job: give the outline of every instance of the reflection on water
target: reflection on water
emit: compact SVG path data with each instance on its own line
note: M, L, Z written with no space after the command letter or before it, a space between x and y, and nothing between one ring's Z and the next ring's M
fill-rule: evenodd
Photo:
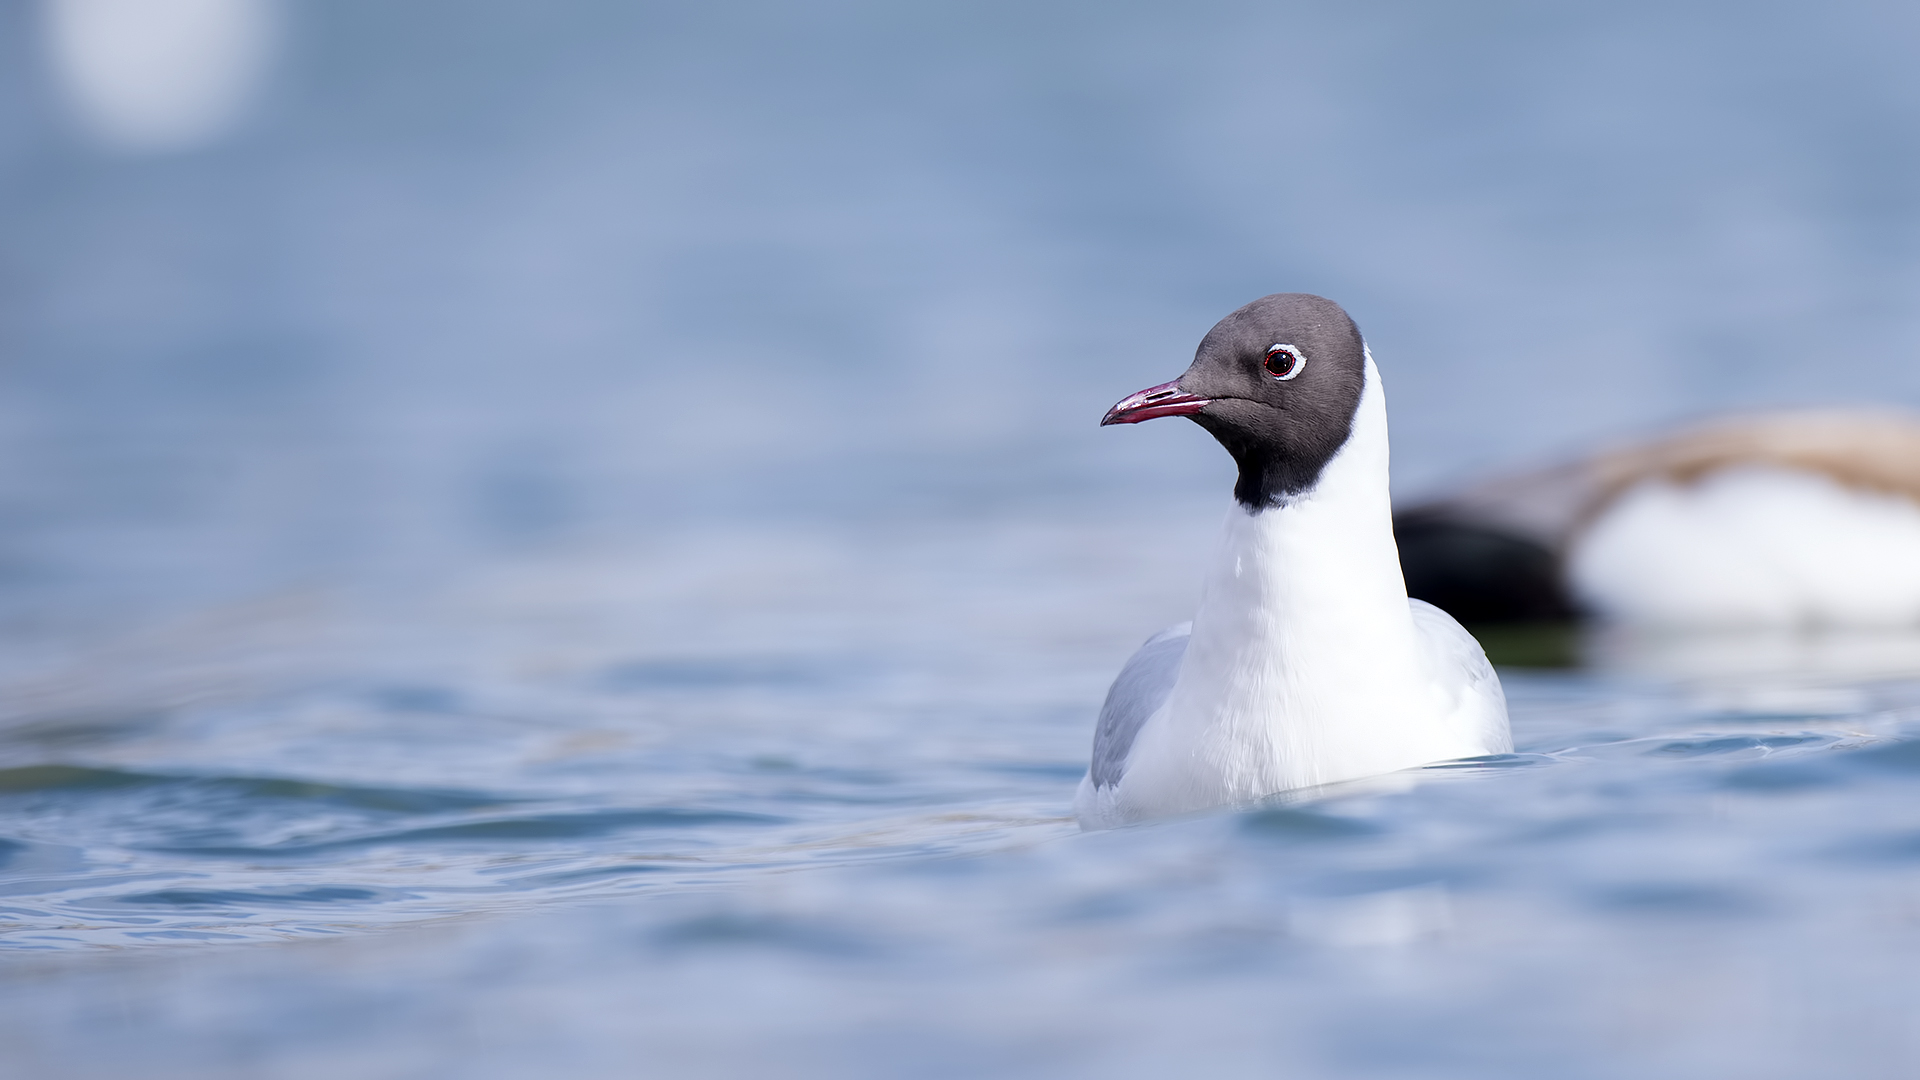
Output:
M1759 685L1775 679L1808 679L1846 682L1909 677L1920 670L1920 632L1895 630L1824 630L1663 632L1657 629L1599 629L1589 634L1584 653L1589 663L1604 669L1655 677L1700 680L1736 680Z

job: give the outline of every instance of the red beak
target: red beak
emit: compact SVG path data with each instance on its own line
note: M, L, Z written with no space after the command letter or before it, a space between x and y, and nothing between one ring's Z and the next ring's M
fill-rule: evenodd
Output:
M1101 422L1101 426L1124 423L1129 424L1166 416L1196 414L1212 400L1179 390L1175 380L1140 391L1119 402L1108 411Z

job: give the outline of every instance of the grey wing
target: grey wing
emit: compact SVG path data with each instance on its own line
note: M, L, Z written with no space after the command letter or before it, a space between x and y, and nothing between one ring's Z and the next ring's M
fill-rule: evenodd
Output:
M1191 622L1174 626L1148 640L1125 664L1109 689L1100 713L1093 746L1090 776L1096 788L1117 784L1123 775L1130 750L1142 726L1164 704L1173 687L1190 638Z
M1464 740L1484 754L1510 753L1512 744L1504 695L1499 678L1478 641L1449 614L1423 601L1410 598L1409 605L1437 685L1448 695L1451 704L1449 719Z

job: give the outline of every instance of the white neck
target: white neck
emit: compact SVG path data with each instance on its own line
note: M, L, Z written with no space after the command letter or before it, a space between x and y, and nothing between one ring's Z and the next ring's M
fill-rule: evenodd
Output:
M1253 512L1237 506L1228 514L1222 546L1209 573L1181 670L1161 721L1142 733L1127 779L1130 797L1148 796L1160 812L1182 812L1287 789L1382 773L1447 756L1437 745L1432 705L1425 700L1422 662L1392 533L1385 403L1379 377L1369 354L1364 388L1348 441L1326 466L1316 486L1280 507Z

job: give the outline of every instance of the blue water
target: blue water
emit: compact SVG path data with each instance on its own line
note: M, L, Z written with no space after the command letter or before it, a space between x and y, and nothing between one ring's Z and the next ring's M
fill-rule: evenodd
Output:
M1112 400L1176 374L1215 317L1262 292L1303 288L1340 298L1366 329L1387 381L1401 495L1705 411L1785 403L1920 403L1920 142L1914 15L1899 5L1095 5L663 4L288 2L284 45L245 125L207 148L145 157L88 143L47 79L32 6L0 11L0 953L0 1072L38 1077L955 1076L1908 1077L1919 1064L1920 640L1907 637L1587 637L1573 669L1506 669L1517 754L1156 826L1083 836L1066 815L1104 685L1138 641L1189 614L1231 477L1224 455L1189 424L1095 429Z

